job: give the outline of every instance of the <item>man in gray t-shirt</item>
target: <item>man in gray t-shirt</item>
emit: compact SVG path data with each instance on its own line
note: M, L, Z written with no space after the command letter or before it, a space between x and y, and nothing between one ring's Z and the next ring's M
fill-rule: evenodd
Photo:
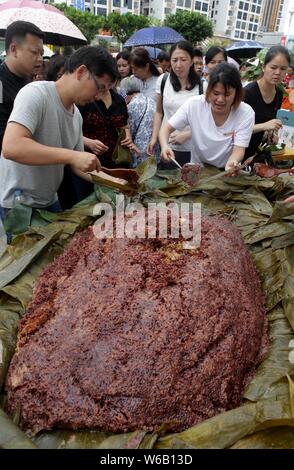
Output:
M27 205L34 208L49 208L57 202L57 190L62 180L64 167L67 163L77 175L91 182L91 177L85 173L95 170L100 170L100 164L95 154L84 151L82 133L82 118L75 104L83 105L94 100L113 84L116 74L115 62L109 53L102 48L94 46L86 46L76 51L69 59L65 67L65 74L56 82L36 82L28 84L20 91L15 100L13 110L10 116L3 140L2 155L0 162L0 206L5 209L13 208L15 193L21 191L22 201Z

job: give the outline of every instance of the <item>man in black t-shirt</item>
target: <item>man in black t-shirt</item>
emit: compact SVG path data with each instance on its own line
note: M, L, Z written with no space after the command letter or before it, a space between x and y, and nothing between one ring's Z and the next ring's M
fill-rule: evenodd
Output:
M31 81L33 76L40 70L43 60L43 33L39 28L30 22L21 21L17 21L8 26L5 36L5 44L6 56L5 60L0 66L0 78L2 93L2 100L0 100L0 153L2 149L2 142L8 119L12 111L15 98L19 90L25 85Z

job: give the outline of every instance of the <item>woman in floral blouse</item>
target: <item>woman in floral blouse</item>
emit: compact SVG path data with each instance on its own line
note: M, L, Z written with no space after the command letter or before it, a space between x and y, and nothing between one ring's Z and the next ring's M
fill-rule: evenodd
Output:
M128 109L129 118L128 121L131 133L133 143L130 147L132 154L134 168L135 167L149 156L147 152L147 147L152 134L154 113L156 109L156 104L154 100L146 96L140 92L141 85L140 81L134 77L129 77L124 80L124 88L127 95ZM160 160L159 150L159 146L157 146L154 153L158 161Z

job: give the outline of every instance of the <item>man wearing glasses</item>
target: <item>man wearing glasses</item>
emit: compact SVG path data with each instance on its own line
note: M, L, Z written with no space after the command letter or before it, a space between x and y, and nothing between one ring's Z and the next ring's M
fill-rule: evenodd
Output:
M104 91L110 88L116 77L116 65L114 60L108 52L102 48L93 46L85 46L76 51L66 62L63 76L56 82L34 82L24 86L15 99L13 111L10 116L3 140L2 155L0 161L0 214L3 220L8 210L14 206L16 190L22 197L22 203L33 208L42 208L53 211L60 210L57 194L58 189L63 177L65 165L70 165L73 172L90 182L90 177L87 173L94 170L100 170L100 163L96 155L84 151L82 131L82 118L76 105L84 105L92 101Z

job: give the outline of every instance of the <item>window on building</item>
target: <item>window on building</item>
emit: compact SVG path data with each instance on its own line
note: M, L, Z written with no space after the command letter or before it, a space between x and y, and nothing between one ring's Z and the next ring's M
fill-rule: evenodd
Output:
M132 9L133 7L133 0L128 0L128 1L127 5L128 9Z
M113 0L113 7L120 7L121 5L121 0Z
M256 11L256 7L257 6L253 5L251 7L251 12L255 12Z
M244 3L245 2L241 1L239 3L239 9L242 9L240 10L244 9Z
M107 10L104 8L97 7L97 15L104 16L106 17L107 15Z
M251 39L251 33L248 33L247 35L247 39Z
M247 19L247 13L243 13L243 15L242 19L246 21Z
M253 24L249 24L248 29L248 31L253 31Z
M171 8L165 8L164 11L165 14L171 14L171 10L172 12Z
M97 4L98 3L101 5L106 5L107 4L107 0L98 0Z
M244 10L247 11L249 10L249 3L245 2L244 5Z
M243 39L245 38L245 33L246 32L242 31L240 33L240 38Z
M245 29L246 27L246 23L244 22L242 22L241 27L241 29Z
M240 32L239 31L235 31L235 35L234 33L235 38L239 38L240 34Z
M253 31L256 32L257 32L258 28L258 25L254 24L253 27Z
M191 8L191 0L185 0L185 7L187 8Z
M237 21L236 24L236 28L240 29L241 27L241 21Z
M185 0L177 0L177 6L182 7L183 7L184 1Z
M261 7L259 6L257 6L256 11L257 14L260 14L261 10Z
M197 10L201 11L201 2L200 1L196 1L195 4L195 10Z
M215 3L215 1L213 1L212 4L212 9L214 9ZM197 2L196 1L196 3L197 3Z
M231 16L233 16L233 11L231 10L229 10L228 14L229 18Z
M208 10L208 4L207 3L203 3L202 6L202 11L207 12ZM217 10L216 13L217 15Z
M237 16L239 20L240 19L242 18L242 12L239 11Z

